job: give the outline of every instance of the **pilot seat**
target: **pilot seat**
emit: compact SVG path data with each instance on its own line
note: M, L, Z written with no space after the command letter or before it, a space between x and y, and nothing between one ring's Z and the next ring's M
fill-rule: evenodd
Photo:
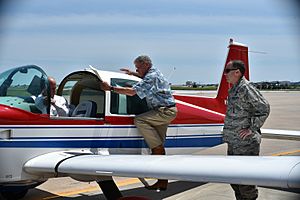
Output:
M90 101L84 101L78 104L72 113L72 117L96 117L97 109L97 105L94 101Z

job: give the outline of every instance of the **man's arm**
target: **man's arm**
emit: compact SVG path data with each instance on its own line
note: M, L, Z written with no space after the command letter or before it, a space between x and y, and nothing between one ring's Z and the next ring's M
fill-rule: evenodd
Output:
M121 68L120 70L124 72L129 75L133 75L140 78L142 77L140 76L139 73L132 71L131 71L127 68Z
M251 86L247 89L243 91L245 91L244 95L248 104L250 105L249 111L250 121L250 126L251 127L240 130L239 134L242 139L244 139L253 134L253 132L258 131L262 127L270 112L270 106L268 102L266 100L254 86Z
M44 96L40 94L39 96L35 98L35 105L42 113L43 114L47 114L47 105L45 105L45 101L47 100L47 96Z
M248 94L249 100L252 110L250 110L251 120L250 119L251 123L250 128L252 131L258 131L263 125L269 115L270 111L270 106L266 99L264 98L256 88L251 88L251 89Z
M116 87L112 86L111 89L111 91L121 94L124 94L129 96L133 96L137 93L136 92L133 88L125 87Z
M55 96L55 98L53 99L51 99L51 103L55 108L57 112L58 116L69 116L69 107L67 101L64 97L60 96Z
M101 85L102 90L109 91L109 90L120 94L124 94L129 96L133 96L137 93L136 92L133 88L125 87L117 87L109 85L107 82L102 82Z

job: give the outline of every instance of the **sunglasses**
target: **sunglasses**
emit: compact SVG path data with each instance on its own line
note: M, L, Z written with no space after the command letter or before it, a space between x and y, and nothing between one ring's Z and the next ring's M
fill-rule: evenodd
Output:
M233 68L228 68L223 71L226 73L226 74L230 72L230 71L237 70L239 69Z

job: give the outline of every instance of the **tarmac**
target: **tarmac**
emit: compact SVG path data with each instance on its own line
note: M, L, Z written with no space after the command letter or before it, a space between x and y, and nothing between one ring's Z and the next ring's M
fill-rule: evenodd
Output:
M160 192L150 191L146 190L137 178L128 178L114 177L119 188L124 196L141 196L156 200L162 199L167 200L217 200L230 200L235 199L234 194L229 184L202 183L196 182L171 181L167 191ZM98 185L94 182L89 183L76 181L70 178L67 177L51 179L36 188L29 191L23 200L54 199L60 200L65 199L85 200L105 199ZM263 128L283 129L292 130L300 130L300 91L295 92L283 91L275 92L262 92L271 105L271 113ZM287 155L291 156L300 155L300 141L290 140L262 139L261 148L261 155L269 155L276 156ZM297 193L260 187L258 200L287 200L300 199L300 193ZM200 155L225 155L226 149L226 143L215 147L197 152ZM216 94L212 93L198 92L202 96L208 95L212 96ZM155 180L148 180L149 184Z

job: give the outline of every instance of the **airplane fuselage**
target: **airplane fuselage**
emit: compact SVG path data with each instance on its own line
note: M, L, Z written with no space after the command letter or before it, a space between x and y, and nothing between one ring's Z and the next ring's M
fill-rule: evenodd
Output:
M22 172L23 165L29 160L39 155L55 151L62 151L74 149L83 149L95 154L148 154L148 148L143 138L138 132L137 128L132 124L120 124L122 125L104 123L102 119L95 119L83 118L85 119L67 118L41 116L41 119L36 118L26 124L4 125L0 125L0 131L5 138L0 141L0 153L1 163L0 182L7 182L25 180L30 178L29 174ZM191 154L200 149L215 146L222 142L221 132L222 124L171 124L168 129L165 145L167 150L167 154ZM123 121L131 121L133 117L124 117ZM43 124L35 124L39 121L44 121ZM116 116L112 120L118 121ZM36 175L32 178L36 179Z
M146 102L137 96L131 97L109 91L103 91L100 86L102 81L108 82L111 86L130 87L142 79L125 74L98 70L92 68L71 73L64 78L57 89L57 95L63 96L74 108L68 117L54 117L49 115L50 103L47 104L47 114L42 114L35 104L35 99L38 95L47 94L50 102L50 88L46 73L41 68L31 65L9 70L1 74L0 82L0 189L8 185L25 185L32 182L41 182L56 175L55 173L45 174L34 174L25 170L24 165L35 158L48 153L74 150L75 154L100 154L104 155L111 154L150 154L147 145L133 122L136 115L145 112L148 108ZM182 95L174 95L178 112L176 117L168 127L165 145L167 154L191 154L198 150L215 146L222 143L222 132L226 107L225 102L229 86L222 76L218 94L216 98L200 97L193 97ZM248 58L243 54L247 54L247 47L239 44L230 43L230 48L226 63L232 59L244 59L248 68ZM86 105L90 105L89 109L82 110ZM57 165L62 161L58 160ZM53 166L54 170L57 166Z

